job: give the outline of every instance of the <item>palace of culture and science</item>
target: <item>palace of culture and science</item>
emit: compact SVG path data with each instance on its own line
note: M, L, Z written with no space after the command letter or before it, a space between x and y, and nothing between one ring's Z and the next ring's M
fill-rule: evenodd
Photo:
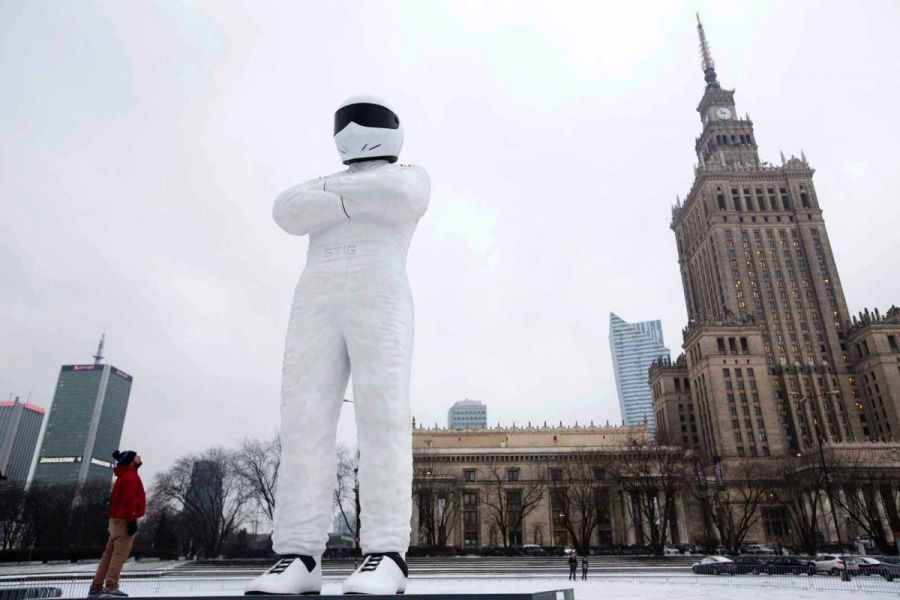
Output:
M772 165L760 160L752 120L739 117L733 91L721 87L702 27L698 22L706 87L698 107L703 128L695 144L698 161L690 193L673 207L672 220L688 317L683 339L684 353L677 360L659 359L648 369L656 431L644 425L541 425L452 429L413 427L414 472L412 545L449 545L473 549L485 544L585 545L649 545L660 532L669 543L710 543L730 515L749 524L743 537L814 553L826 542L843 544L867 539L886 549L900 521L900 308L850 317L809 164L803 153ZM449 518L454 499L458 498L458 518ZM594 499L579 505L572 497ZM596 520L585 528L587 514Z
M803 154L773 165L760 161L752 120L738 117L733 91L721 88L702 26L698 23L706 88L697 108L704 128L694 144L699 161L690 193L673 207L671 227L675 232L681 276L689 320L683 336L684 355L674 362L659 361L650 372L659 442L691 447L708 457L763 457L801 454L821 441L826 444L900 439L900 310L893 309L886 315L865 313L851 320L813 180L814 171Z

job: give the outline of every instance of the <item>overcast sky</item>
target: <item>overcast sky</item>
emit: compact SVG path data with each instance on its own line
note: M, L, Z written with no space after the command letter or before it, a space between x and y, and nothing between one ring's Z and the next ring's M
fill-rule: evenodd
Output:
M448 406L466 396L487 403L490 423L620 421L608 343L609 312L631 321L661 318L668 347L677 355L686 318L670 216L676 193L684 197L693 181L694 140L702 128L695 109L703 91L694 13L700 10L723 87L736 88L738 111L753 118L763 161L804 151L817 172L815 182L851 311L900 303L898 190L900 186L900 3L716 2L625 3L507 2L56 2L1 0L0 5L0 246L0 391L49 407L61 364L89 362L101 332L107 332L109 362L135 376L122 445L142 452L151 475L178 456L274 432L279 422L280 365L291 295L304 262L307 239L288 236L271 221L272 199L282 188L342 169L331 139L333 110L348 95L372 91L394 102L407 132L401 162L422 164L432 176L432 203L413 240L408 266L416 307L416 346L413 364L413 411L419 422L445 424ZM353 441L352 406L347 405L339 428L342 441Z

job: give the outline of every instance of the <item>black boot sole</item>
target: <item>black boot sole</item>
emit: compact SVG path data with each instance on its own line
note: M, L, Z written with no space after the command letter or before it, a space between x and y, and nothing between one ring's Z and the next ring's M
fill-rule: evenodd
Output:
M297 594L289 593L280 594L280 593L253 592L252 592L245 592L244 595L247 596L281 596L312 595L320 595L322 592L305 592Z

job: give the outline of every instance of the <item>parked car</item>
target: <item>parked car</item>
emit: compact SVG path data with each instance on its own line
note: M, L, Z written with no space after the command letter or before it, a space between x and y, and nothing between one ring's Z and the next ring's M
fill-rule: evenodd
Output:
M480 548L479 553L482 556L504 556L505 552L504 548L497 546L484 546Z
M693 572L697 574L711 574L715 575L728 574L734 574L734 562L728 557L717 555L705 557L692 565Z
M664 554L667 555L677 555L681 554L681 550L678 548L674 546L668 545L666 545L664 549Z
M882 562L879 560L869 556L857 556L856 559L859 564L860 574L863 575L867 575L880 574Z
M900 577L900 557L894 556L888 557L880 557L881 564L877 573L881 575L886 581L893 581L895 577Z
M774 554L774 548L760 544L749 544L741 547L741 552L747 554Z
M859 564L854 557L843 556L839 556L831 554L817 556L813 561L815 565L817 572L825 572L834 575L838 575L845 569L852 574L859 574Z
M741 556L734 559L734 573L739 574L752 574L757 575L766 571L766 561L755 557L747 556Z
M532 556L547 556L546 550L540 546L536 544L526 544L521 546L519 550L519 555Z
M782 556L769 561L766 567L766 573L770 575L781 574L793 574L797 575L804 574L811 576L816 574L817 570L816 564L812 561L789 556Z

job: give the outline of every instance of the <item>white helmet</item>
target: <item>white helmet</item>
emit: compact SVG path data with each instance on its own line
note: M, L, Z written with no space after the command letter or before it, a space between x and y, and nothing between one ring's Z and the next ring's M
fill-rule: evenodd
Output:
M377 159L385 159L392 163L397 161L403 142L403 130L398 117L385 101L370 95L361 95L351 97L344 101L335 113L334 128L334 139L341 159L344 164Z

